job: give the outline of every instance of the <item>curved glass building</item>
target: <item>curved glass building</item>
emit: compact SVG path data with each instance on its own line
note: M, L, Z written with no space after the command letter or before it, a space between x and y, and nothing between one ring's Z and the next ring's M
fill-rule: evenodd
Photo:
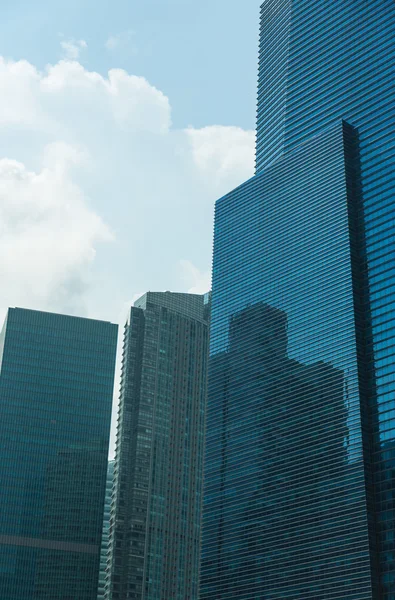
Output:
M395 600L395 72L395 3L391 0L267 0L262 4L261 17L256 161L256 176L216 202L209 388L206 453L201 600Z

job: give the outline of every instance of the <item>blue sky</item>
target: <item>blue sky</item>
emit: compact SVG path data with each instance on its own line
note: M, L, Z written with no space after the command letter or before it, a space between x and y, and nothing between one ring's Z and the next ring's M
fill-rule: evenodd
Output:
M148 290L167 290L202 293L210 288L214 200L253 175L259 11L259 0L83 0L3 0L0 27L0 282L0 321L10 305L110 320L122 324L133 301Z
M89 47L83 58L84 65L89 69L105 72L113 66L119 66L136 75L142 75L171 98L174 111L174 124L178 127L194 126L199 127L209 124L236 125L248 129L254 126L260 0L67 0L3 0L0 29L1 51L3 55L14 59L27 58L40 68L60 58L59 33L67 39L85 39ZM110 36L120 36L119 46L110 53L104 46Z

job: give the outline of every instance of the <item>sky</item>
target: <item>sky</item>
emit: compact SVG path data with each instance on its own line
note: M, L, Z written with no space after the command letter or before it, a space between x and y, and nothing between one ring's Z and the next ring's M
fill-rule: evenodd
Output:
M129 307L143 292L165 290L204 293L210 285L214 201L253 175L259 16L259 0L31 0L2 0L0 35L0 321L10 305L109 320L123 325Z

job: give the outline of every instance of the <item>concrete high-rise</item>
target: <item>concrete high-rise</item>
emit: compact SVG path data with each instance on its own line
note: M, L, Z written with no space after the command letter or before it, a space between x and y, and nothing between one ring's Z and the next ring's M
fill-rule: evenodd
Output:
M205 419L210 300L209 296L165 292L153 293L149 292L132 306L125 330L115 466L113 505L111 510L109 564L106 586L106 598L113 600L154 600L164 599L179 600L198 600L204 432Z
M8 312L0 337L0 597L4 600L96 600L111 413L117 334L117 326L110 323L36 311L11 308Z
M103 521L103 528L101 545L100 562L99 582L97 600L104 600L105 586L109 541L110 516L111 508L115 460L111 460L108 464L106 488Z
M395 600L395 267L395 3L391 0L267 0L262 4L255 176L216 203L204 507L201 600L267 600Z

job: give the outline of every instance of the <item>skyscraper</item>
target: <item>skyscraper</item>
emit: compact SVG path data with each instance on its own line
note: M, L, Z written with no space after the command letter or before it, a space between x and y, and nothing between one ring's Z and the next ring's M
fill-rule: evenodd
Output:
M110 515L111 509L112 494L114 473L115 460L111 460L108 464L107 475L105 499L103 519L103 528L101 545L100 562L99 582L97 600L104 600L105 588L105 581L106 577L107 561L109 542Z
M115 466L113 506L111 511L109 564L106 598L113 600L157 600L161 599L184 600L198 600L203 456L210 303L209 296L165 292L153 293L149 292L134 304L125 328L124 345Z
M394 281L395 235L395 3L391 0L267 0L262 4L255 177L221 199L216 204L204 508L201 600L253 599L288 600L395 600L395 360Z
M104 322L16 308L9 310L0 338L0 537L0 599L7 600L96 600L113 386L117 333L117 326Z

